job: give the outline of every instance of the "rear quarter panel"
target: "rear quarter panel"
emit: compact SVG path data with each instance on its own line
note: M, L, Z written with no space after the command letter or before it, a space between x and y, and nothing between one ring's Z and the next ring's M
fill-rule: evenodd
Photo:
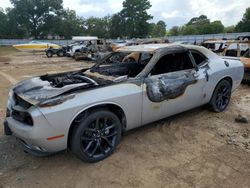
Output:
M223 79L228 77L232 79L232 91L234 91L240 84L243 78L244 70L243 64L238 60L228 59L226 59L226 60L219 57L217 58L213 58L209 60L209 67L208 71L209 77L208 86L206 87L208 100L210 100L212 96L214 90L217 84ZM228 66L226 65L228 62Z

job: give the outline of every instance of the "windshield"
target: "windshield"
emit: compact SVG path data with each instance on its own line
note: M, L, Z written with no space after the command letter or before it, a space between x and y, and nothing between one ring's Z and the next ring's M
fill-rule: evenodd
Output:
M90 72L94 73L98 73L106 76L121 77L119 76L135 77L141 72L153 56L151 53L147 53L135 52L130 53L124 52L114 52L109 55L100 62L90 69Z

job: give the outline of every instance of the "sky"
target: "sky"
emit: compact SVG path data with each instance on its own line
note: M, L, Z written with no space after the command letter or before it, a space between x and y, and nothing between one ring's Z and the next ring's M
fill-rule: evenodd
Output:
M152 6L148 13L155 17L149 22L156 22L162 20L166 22L167 28L171 28L173 26L179 26L184 24L188 22L191 18L196 17L202 14L207 15L211 21L220 20L226 26L235 25L241 20L244 13L247 7L250 7L250 0L149 0ZM89 16L101 17L119 12L122 8L122 4L123 0L63 0L64 8L72 9L76 11L77 15L86 18L91 17ZM9 0L0 0L0 7L4 8L12 6Z

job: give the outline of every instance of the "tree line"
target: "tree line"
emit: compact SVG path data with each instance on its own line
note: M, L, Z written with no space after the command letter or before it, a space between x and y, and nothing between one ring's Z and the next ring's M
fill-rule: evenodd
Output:
M249 31L250 25L250 8L247 9L241 21L236 26L224 27L220 20L212 22L204 15L193 18L186 24L180 27L176 26L167 31L166 29L167 25L162 19L155 23L150 22L154 17L146 12L152 7L148 0L124 0L122 10L118 13L100 18L96 17L84 18L78 16L74 10L66 9L63 8L63 0L10 0L10 1L14 8L8 8L4 10L0 7L0 21L1 25L0 30L0 38L37 38L41 39L45 38L49 35L62 37L66 39L71 39L72 36L85 35L97 36L101 38L134 38L157 37L163 37L167 35L207 34L213 33L232 32L236 31L238 32Z
M244 14L242 20L238 22L234 27L234 25L226 27L219 20L211 22L207 17L206 15L200 15L202 16L192 18L189 22L182 26L174 26L169 30L167 34L171 36L186 35L191 35L212 34L224 33L243 32L250 32L250 8L249 6Z

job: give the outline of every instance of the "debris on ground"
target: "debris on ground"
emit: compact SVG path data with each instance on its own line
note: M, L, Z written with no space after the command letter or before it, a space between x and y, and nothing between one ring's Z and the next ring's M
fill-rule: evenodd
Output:
M248 123L248 119L245 117L239 114L238 117L235 118L235 122L240 123Z

